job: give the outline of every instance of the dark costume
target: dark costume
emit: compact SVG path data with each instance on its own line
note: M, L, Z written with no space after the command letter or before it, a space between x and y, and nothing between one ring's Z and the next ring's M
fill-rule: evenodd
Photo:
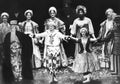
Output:
M16 31L16 35L18 39L20 44L20 48L22 51L20 54L21 63L20 63L22 68L21 73L23 79L31 79L29 80L33 79L32 69L32 65L31 62L33 49L32 45L32 41L30 37L20 32ZM10 46L11 46L11 41L10 36L11 38L11 33L8 33L5 38L4 42L4 46L5 56L3 63L3 68L2 72L3 70L2 74L3 72L3 77L5 81L13 81L15 77L13 73L14 73L13 70L14 67L13 66L11 63L11 57L12 59L11 55L12 57L11 52L12 50Z

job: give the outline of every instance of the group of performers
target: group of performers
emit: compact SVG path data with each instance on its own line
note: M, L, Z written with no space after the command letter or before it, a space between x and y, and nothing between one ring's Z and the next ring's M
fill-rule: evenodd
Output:
M49 72L53 74L53 80L57 80L55 76L56 72L57 74L57 69L62 66L66 67L68 66L68 62L64 47L62 42L65 41L69 41L73 40L75 43L75 55L74 53L75 58L73 62L73 65L71 69L72 70L76 73L83 73L85 76L86 74L90 76L91 72L95 71L100 70L100 67L98 59L94 52L92 50L92 44L95 43L102 43L102 57L105 58L110 56L112 51L112 49L113 39L107 37L110 37L110 34L114 28L114 19L116 15L116 13L111 8L107 9L105 13L107 17L107 20L100 24L101 28L100 29L100 33L98 38L95 37L94 32L94 31L91 19L85 16L87 12L86 6L78 5L76 9L76 14L79 16L72 22L74 23L70 26L71 32L70 30L71 35L65 35L65 31L66 29L65 24L63 21L56 17L57 13L57 9L54 7L50 7L48 13L49 11L50 18L46 20L44 24L45 28L44 32L40 33L39 32L38 27L39 29L39 25L35 22L31 20L34 11L30 10L25 11L24 16L25 14L26 20L24 21L19 23L15 20L10 21L10 25L8 22L9 14L5 12L1 14L2 21L3 21L0 25L0 53L3 59L3 76L5 80L11 80L20 81L23 79L33 79L32 67L33 68L37 68L43 66L47 69L49 70ZM38 45L36 44L44 42L44 52L42 57L41 53ZM86 80L89 81L89 78Z

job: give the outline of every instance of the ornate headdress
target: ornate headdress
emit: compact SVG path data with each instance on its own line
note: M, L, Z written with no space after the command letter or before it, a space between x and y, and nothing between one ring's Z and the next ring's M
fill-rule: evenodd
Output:
M108 12L114 13L112 12L114 12L112 8L108 8L105 13L107 16Z
M3 16L7 16L9 19L9 14L7 12L3 12L1 15L1 19Z
M80 33L83 33L81 32L86 31L87 34L88 32L87 28L84 27L80 29Z
M27 13L31 13L32 17L33 15L33 11L29 9L25 11L24 15L26 16Z
M56 15L57 13L57 9L53 6L49 8L49 14L50 12L51 11L55 11Z
M86 7L82 5L78 5L76 8L76 12L77 14L79 10L82 9L86 15L87 11Z

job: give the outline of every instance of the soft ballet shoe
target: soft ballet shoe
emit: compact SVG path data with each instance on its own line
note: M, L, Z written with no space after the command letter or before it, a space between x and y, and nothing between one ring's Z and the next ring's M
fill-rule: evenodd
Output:
M90 82L90 74L83 76L84 79L87 79L82 82L84 83Z

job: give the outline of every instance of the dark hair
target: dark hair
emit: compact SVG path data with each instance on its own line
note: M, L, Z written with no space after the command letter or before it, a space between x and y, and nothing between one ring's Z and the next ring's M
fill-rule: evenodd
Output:
M84 10L81 8L80 10L79 8L77 13L78 15L80 11L84 12L82 13L85 14Z
M28 12L26 13L26 17L28 13L30 13L31 17L32 16L34 15L30 12Z
M55 10L51 10L50 9L49 14L51 14L51 11L53 11L56 15L56 11Z

